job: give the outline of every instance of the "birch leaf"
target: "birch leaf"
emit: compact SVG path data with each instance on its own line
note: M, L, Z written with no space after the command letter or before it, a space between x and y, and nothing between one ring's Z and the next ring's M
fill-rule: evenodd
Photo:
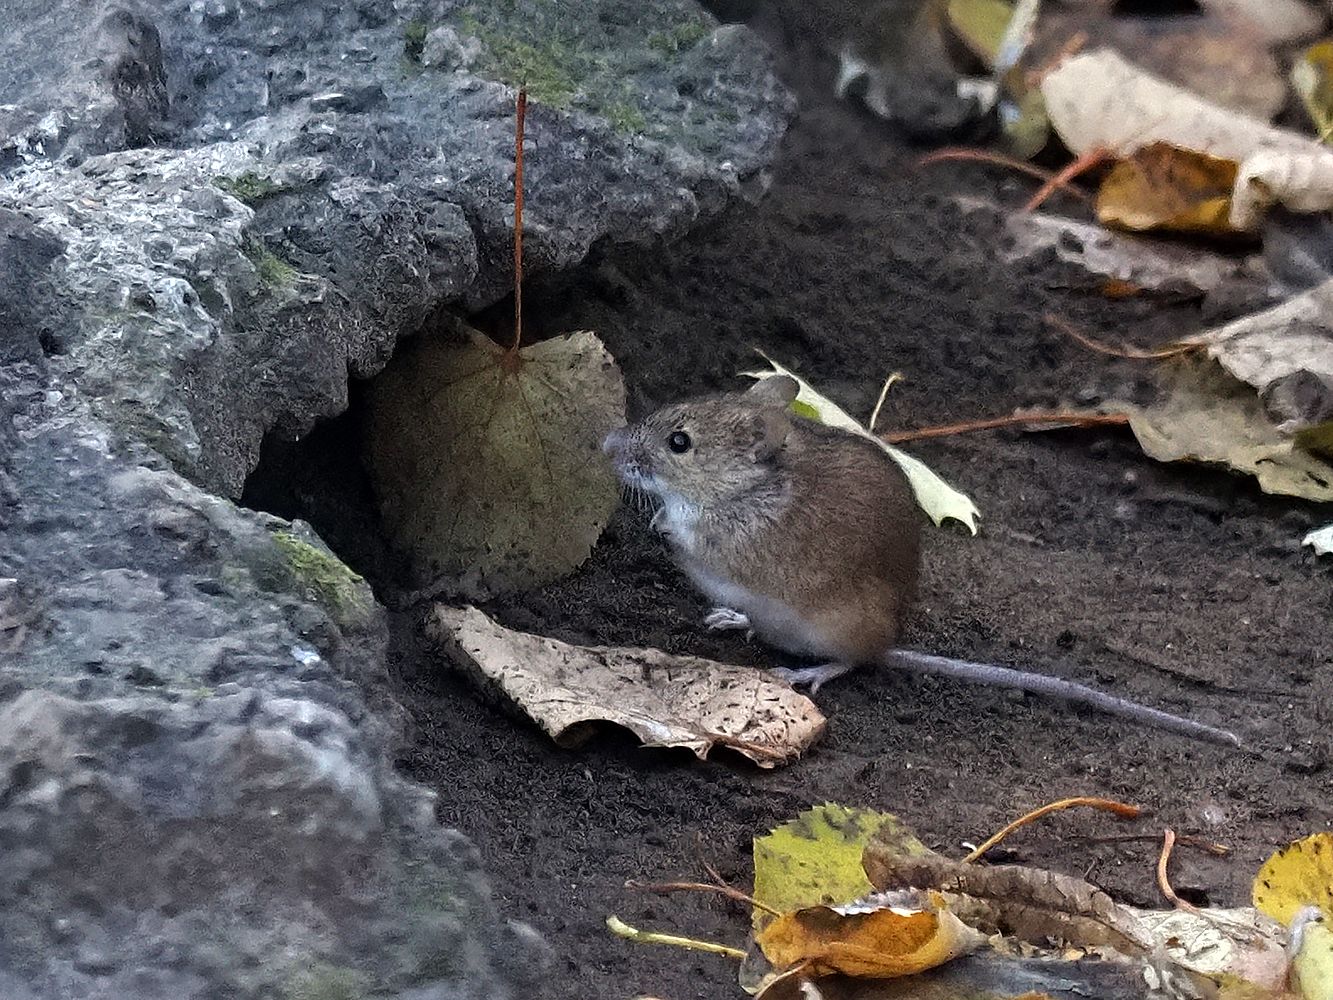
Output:
M615 360L591 331L544 340L512 354L474 330L459 340L423 336L397 355L371 387L367 460L387 530L397 545L412 556L420 577L442 584L439 590L477 598L540 585L572 571L586 559L617 504L620 490L599 445L607 432L625 421L625 388Z
M792 406L794 412L831 426L843 429L872 441L896 462L907 476L918 504L937 526L949 518L961 521L975 536L979 511L969 497L949 485L921 461L883 442L829 399L818 392L809 383L765 355L771 370L744 372L747 377L759 379L782 375L792 378L799 386L798 396Z

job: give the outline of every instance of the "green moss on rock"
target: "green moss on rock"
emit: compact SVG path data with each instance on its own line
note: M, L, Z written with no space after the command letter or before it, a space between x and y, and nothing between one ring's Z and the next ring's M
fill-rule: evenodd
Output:
M275 253L260 239L252 237L246 240L243 251L255 266L262 284L272 289L290 287L295 281L299 272Z
M284 186L276 182L271 178L252 171L247 171L235 177L218 176L213 179L214 186L230 194L252 207L266 199L285 190Z
M404 54L412 62L419 62L423 53L429 29L428 23L421 20L411 20L405 25L403 33L404 43Z
M284 992L286 1000L363 1000L368 997L371 986L370 977L356 969L324 963L317 963L308 968L303 969L293 975Z
M363 623L372 612L372 605L362 578L335 557L288 531L276 531L272 536L296 583L328 610L340 625Z

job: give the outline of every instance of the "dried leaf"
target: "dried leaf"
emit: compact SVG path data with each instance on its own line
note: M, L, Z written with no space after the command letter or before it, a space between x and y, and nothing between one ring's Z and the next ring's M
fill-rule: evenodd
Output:
M1221 465L1256 477L1261 489L1269 493L1298 496L1316 500L1333 500L1333 466L1301 448L1295 440L1280 433L1266 417L1261 401L1249 387L1235 379L1209 359L1183 359L1173 364L1158 399L1148 407L1116 402L1107 405L1114 410L1127 412L1132 430L1145 453L1160 461L1191 461Z
M1294 842L1271 855L1259 870L1252 885L1252 897L1255 907L1263 913L1285 925L1289 925L1306 906L1317 906L1328 918L1333 919L1333 833L1321 832Z
M862 860L871 883L881 891L911 888L939 890L949 901L952 909L966 924L990 934L1000 932L1037 945L1046 945L1048 940L1063 941L1082 948L1110 948L1126 956L1146 955L1152 948L1151 937L1134 916L1093 885L1075 877L1017 865L986 866L964 863L940 856L918 857L902 853L897 845L875 839L867 847Z
M1134 231L1161 230L1212 235L1234 233L1230 223L1231 197L1237 174L1237 163L1164 143L1155 143L1136 150L1113 167L1100 186L1096 202L1097 219L1105 224Z
M1232 194L1231 225L1240 231L1256 228L1266 208L1277 202L1295 211L1320 211L1333 206L1333 152L1311 138L1279 128L1211 102L1140 69L1113 52L1102 50L1077 55L1046 75L1041 85L1051 123L1071 151L1079 155L1095 150L1106 150L1123 157L1142 147L1163 142L1240 164Z
M1206 11L1242 18L1256 29L1264 42L1269 45L1281 45L1299 41L1316 35L1324 24L1321 15L1301 0L1200 0L1200 4Z
M792 407L795 412L834 427L838 427L866 438L884 450L902 469L909 481L918 504L937 525L950 518L962 521L974 535L977 531L976 520L980 513L969 497L950 486L921 461L887 444L871 433L857 421L798 376L776 362L765 357L771 366L771 370L744 372L747 377L759 379L780 375L789 376L799 384L799 393Z
M687 748L703 759L714 746L727 746L766 768L793 761L823 734L826 721L812 701L762 671L693 657L673 656L656 649L576 645L504 628L475 608L436 607L429 626L430 635L442 642L452 664L500 690L562 746L575 746L589 737L596 722L610 722L631 730L646 746Z
M1206 346L1208 355L1264 397L1265 406L1281 430L1288 432L1315 427L1333 418L1333 278L1268 309L1242 317L1182 341Z
M901 831L921 852L926 850L894 815L827 803L807 810L753 842L755 900L772 909L785 912L816 904L833 905L859 900L873 889L861 864L864 847L877 833L887 837L891 829ZM758 927L772 917L763 910L755 909L754 922Z
M398 355L372 385L367 456L387 529L396 544L412 555L422 577L444 577L441 591L476 597L540 585L570 572L585 560L618 502L620 489L599 445L607 432L625 421L625 390L618 366L595 335L587 331L554 338L522 349L515 358L474 330L461 342L424 336Z
M1214 978L1233 977L1258 985L1267 990L1280 990L1284 985L1288 961L1285 947L1286 931L1281 924L1251 908L1210 908L1204 913L1193 913L1182 910L1145 910L1126 907L1138 920L1165 955L1178 964L1196 973Z
M1069 46L1072 35L1084 38L1083 50L1105 49L1121 53L1140 69L1223 108L1268 121L1286 104L1287 84L1280 64L1256 27L1248 21L1226 13L1203 12L1182 16L1129 16L1113 11L1113 4L1095 0L1091 3L1052 5L1042 19L1042 26L1032 54L1033 65L1046 65Z
M873 897L859 904L838 907L816 906L782 914L757 933L756 939L766 958L777 968L785 968L806 962L811 976L839 973L860 978L889 978L911 975L937 966L980 947L986 938L961 922L943 906L923 895L919 901L925 908L908 910Z
M1310 532L1302 539L1302 544L1314 548L1317 555L1326 555L1333 554L1333 524L1330 524Z
M1194 298L1221 285L1235 275L1239 267L1235 260L1194 247L1185 247L1171 242L1132 237L1093 224L1039 212L1017 213L1002 211L997 204L968 196L954 199L965 212L988 212L1002 223L1007 238L997 242L1003 260L1011 262L1053 252L1061 261L1081 268L1091 275L1104 277L1150 292Z
M1290 75L1293 86L1322 139L1327 142L1333 132L1333 41L1324 40L1308 48L1294 62Z
M1115 52L1103 49L1075 54L1045 76L1041 85L1051 122L1066 145L1076 156L1102 148L1123 156L1143 146L1164 142L1238 162L1259 149L1296 153L1328 153L1314 139L1226 108L1143 70Z

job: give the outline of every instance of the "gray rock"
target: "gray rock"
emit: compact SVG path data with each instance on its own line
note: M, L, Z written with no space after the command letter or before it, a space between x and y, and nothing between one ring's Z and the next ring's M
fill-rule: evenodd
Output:
M385 622L370 590L306 528L234 505L266 435L295 437L346 406L349 377L368 378L438 308L479 308L505 294L509 281L513 83L530 85L527 242L531 271L572 267L593 247L671 238L757 186L792 109L761 47L745 29L717 26L688 0L528 0L502 5L434 0L164 0L151 4L12 0L0 32L0 735L0 995L17 998L532 997L551 957L537 934L495 912L472 845L433 821L433 795L397 776L388 757L400 715L384 678Z

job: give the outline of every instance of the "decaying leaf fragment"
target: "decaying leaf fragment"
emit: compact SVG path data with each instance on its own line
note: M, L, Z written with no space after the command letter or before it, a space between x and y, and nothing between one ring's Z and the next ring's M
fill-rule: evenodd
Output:
M572 571L587 557L619 500L619 486L599 447L606 433L625 421L625 388L616 362L592 332L572 333L509 352L474 330L453 339L423 336L398 354L371 387L367 459L388 532L397 545L412 555L420 577L445 584L439 590L475 597L540 585Z
M1281 990L1285 980L1288 961L1285 948L1286 930L1278 922L1251 908L1209 908L1203 913L1193 913L1182 910L1148 910L1126 907L1138 920L1165 955L1178 964L1198 974L1219 979L1226 977L1240 979L1269 991Z
M1127 956L1141 956L1152 950L1152 938L1131 912L1115 903L1107 894L1084 880L1054 872L1017 865L984 866L956 861L937 854L922 857L902 853L897 844L876 839L867 846L863 858L866 874L877 890L933 889L942 893L954 912L969 925L988 933L1002 933L1039 946L1059 940L1083 948L1108 948Z
M1230 223L1231 198L1239 166L1234 162L1165 143L1155 143L1141 148L1117 162L1100 185L1095 206L1098 220L1104 224L1134 231L1166 231L1212 235L1223 235L1235 232Z
M892 899L873 896L857 903L837 907L813 906L780 915L757 933L756 940L769 962L781 969L805 962L810 976L838 973L859 978L891 978L919 973L977 949L985 943L985 937L963 923L937 900L924 893L916 895L914 908L907 908L908 898L896 894Z
M1165 378L1157 400L1147 406L1116 402L1108 407L1128 413L1133 433L1146 454L1160 461L1190 461L1221 465L1254 476L1264 492L1304 497L1315 500L1333 500L1333 465L1301 447L1294 438L1281 433L1268 419L1263 404L1251 388L1229 375L1211 359L1183 357L1164 368Z
M921 461L883 442L829 399L821 394L797 375L771 359L765 357L771 366L769 370L744 372L746 376L757 379L786 374L798 383L799 393L791 408L801 415L864 437L885 451L902 469L909 481L918 504L937 525L949 518L960 520L975 535L977 531L976 520L980 513L970 498L950 486Z
M1270 308L1239 318L1182 341L1200 345L1230 374L1251 386L1261 396L1270 419L1285 433L1311 430L1333 419L1333 278ZM1321 436L1315 435L1308 439L1317 443Z
M437 604L427 632L441 642L451 663L503 693L564 747L576 745L590 736L596 722L610 722L630 730L647 746L687 748L703 759L714 746L727 746L766 768L794 761L824 733L826 721L812 701L762 671L693 657L674 656L656 649L575 645L502 627L475 607L455 608Z

